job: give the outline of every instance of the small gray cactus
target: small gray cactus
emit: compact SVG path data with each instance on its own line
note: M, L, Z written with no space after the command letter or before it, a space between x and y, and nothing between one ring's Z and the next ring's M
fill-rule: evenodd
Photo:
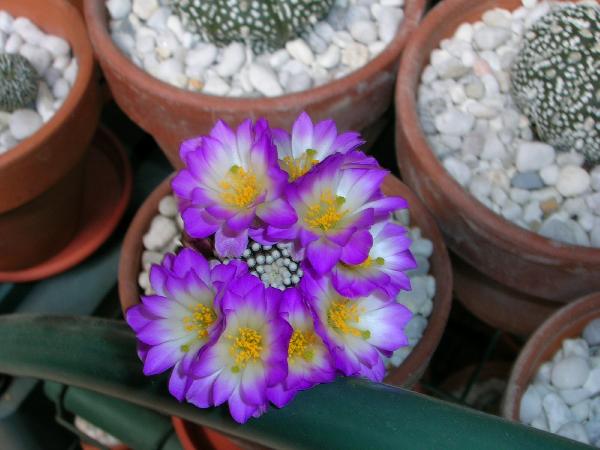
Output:
M171 0L171 5L184 23L191 31L196 32L211 42L220 45L226 45L232 42L245 42L251 45L255 53L281 48L288 40L300 34L307 28L321 19L328 13L333 5L334 0Z
M17 109L25 107L34 102L37 96L39 76L37 71L28 59L18 54L8 54L2 53L0 56L0 110L11 112Z
M588 4L577 4L562 7L542 17L525 34L524 43L513 63L511 71L512 94L517 104L529 118L540 138L561 151L575 150L584 155L588 164L600 163L600 6Z

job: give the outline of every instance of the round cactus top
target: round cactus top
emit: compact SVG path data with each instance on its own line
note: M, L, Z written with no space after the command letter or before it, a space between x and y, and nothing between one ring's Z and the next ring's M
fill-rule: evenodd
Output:
M221 45L225 45L234 42L245 42L250 44L256 53L281 48L288 40L301 33L307 28L325 16L333 6L334 0L171 0L172 5L184 24L193 31L198 33L211 42Z
M590 163L600 163L600 5L587 3L562 6L541 18L525 33L523 45L513 63L511 75L512 93L517 104L529 118L539 137L559 150L566 151L575 150L583 154Z
M25 107L35 101L37 96L39 75L37 71L28 59L18 54L12 54L0 53L0 110L10 112Z

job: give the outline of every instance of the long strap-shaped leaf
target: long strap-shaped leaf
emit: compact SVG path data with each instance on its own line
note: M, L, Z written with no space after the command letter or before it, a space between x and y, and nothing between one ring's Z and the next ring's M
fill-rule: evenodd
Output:
M123 322L89 317L57 317L33 315L0 316L0 372L18 376L36 377L85 388L129 401L169 415L174 415L275 448L318 449L461 449L574 449L587 447L558 437L404 390L354 379L346 379L301 393L289 406L281 410L272 410L259 419L254 419L244 425L238 425L230 419L224 408L201 410L178 402L168 395L164 377L146 378L141 373L141 365L135 353L135 338Z

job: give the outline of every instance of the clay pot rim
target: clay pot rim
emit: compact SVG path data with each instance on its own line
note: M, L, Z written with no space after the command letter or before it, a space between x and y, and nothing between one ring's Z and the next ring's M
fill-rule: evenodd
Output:
M312 103L346 92L375 74L383 71L386 66L398 59L408 39L410 33L416 29L424 12L426 0L405 0L404 17L399 30L394 38L378 56L359 69L339 79L333 80L315 88L295 93L274 97L244 98L208 95L179 88L159 80L134 64L114 43L108 31L106 10L103 2L95 0L85 0L84 7L85 16L93 46L97 52L106 54L106 60L111 61L116 74L125 79L135 80L135 86L143 91L150 91L165 101L179 103L186 107L191 107L200 103L206 104L208 109L223 110L234 110L252 107L261 110L288 109L299 103Z
M77 60L78 68L77 77L65 101L49 121L45 123L31 136L20 142L14 147L0 155L0 169L9 166L18 161L29 157L53 135L61 128L66 119L71 115L85 94L94 74L94 60L93 51L82 16L76 8L67 0L43 0L39 2L45 6L64 10L63 20L65 25L72 29L71 34L79 36L81 38L73 42L62 30L47 31L44 24L34 22L43 32L53 34L61 37L69 43L73 57ZM27 17L26 13L21 16Z
M509 420L519 421L519 411L521 398L530 381L536 374L540 365L553 356L547 354L550 350L559 348L563 340L570 337L578 337L582 330L582 324L586 324L590 321L600 317L600 291L582 297L570 303L553 313L530 337L520 353L514 364L508 383L501 409L503 417Z
M453 277L449 256L441 233L437 227L436 222L425 206L407 186L394 176L388 176L384 183L408 200L411 217L419 217L411 223L417 224L423 233L434 245L434 252L429 259L431 266L430 274L434 275L436 282L436 291L433 301L433 309L428 319L428 323L420 340L400 366L396 367L389 372L394 375L385 379L384 383L396 383L396 379L403 379L410 384L423 367L422 361L429 361L438 345L445 330L452 303ZM129 226L123 242L118 271L118 289L121 306L124 314L129 307L139 302L140 290L138 286L138 280L141 264L140 260L142 251L139 240L146 233L149 223L157 213L160 200L172 190L170 184L175 172L162 181L146 199L139 208ZM138 247L140 251L134 251ZM136 302L131 304L134 298Z
M396 94L397 128L402 128L407 141L414 150L414 155L446 193L460 210L469 212L471 220L463 216L471 229L479 229L480 233L491 236L504 248L528 248L538 254L538 259L544 262L558 258L564 261L600 264L600 249L576 245L563 244L522 228L497 214L481 203L457 182L444 168L431 149L422 130L416 104L416 98L422 70L417 64L422 58L427 64L430 54L423 55L423 51L428 45L429 37L435 29L442 28L448 17L465 17L471 10L465 6L466 0L445 0L431 10L411 37L405 47L396 83ZM497 0L495 7L506 7L507 0ZM396 155L404 151L396 146ZM473 22L465 18L462 22Z

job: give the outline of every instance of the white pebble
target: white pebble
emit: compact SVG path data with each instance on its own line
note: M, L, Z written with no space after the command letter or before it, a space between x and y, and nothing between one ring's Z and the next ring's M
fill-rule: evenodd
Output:
M107 0L106 6L110 14L113 19L118 20L125 19L129 14L131 10L131 0Z
M590 185L590 177L587 171L577 166L565 166L560 171L556 187L560 194L568 197L580 195L588 189Z
M529 386L524 394L521 399L519 414L519 417L521 421L527 424L531 424L535 418L539 416L542 412L542 399L539 393L534 386Z
M458 159L450 157L442 161L445 168L452 176L457 182L464 186L467 185L470 179L471 175L470 169L465 163Z
M148 20L152 15L159 7L158 0L133 0L133 12L140 18L144 20Z
M576 356L569 356L558 362L553 368L551 378L553 384L560 389L571 389L579 387L583 385L587 379L590 372L588 362L584 358Z
M378 31L376 26L371 22L367 20L360 20L352 23L349 28L350 32L352 36L355 40L364 44L368 44L372 43L376 41L378 36Z
M549 393L544 398L542 404L547 418L549 431L555 433L563 425L571 421L573 417L571 411L565 403L560 397L560 396L554 393Z
M246 61L246 57L244 45L237 43L232 43L223 50L220 63L217 65L216 70L219 75L223 77L229 77L239 71Z
M14 20L13 25L13 30L17 33L28 43L36 46L40 45L46 36L32 21L27 18L23 17L19 17Z
M37 112L30 109L21 109L13 112L11 116L9 125L11 134L18 140L24 139L34 134L43 124L43 119Z
M253 87L267 97L272 97L281 95L284 93L282 88L278 81L276 76L272 69L265 67L265 66L253 63L249 67L249 77Z
M521 172L525 172L535 170L539 170L546 166L550 165L553 161L555 156L555 152L554 148L546 144L538 142L522 142L518 145L516 159L516 167Z

